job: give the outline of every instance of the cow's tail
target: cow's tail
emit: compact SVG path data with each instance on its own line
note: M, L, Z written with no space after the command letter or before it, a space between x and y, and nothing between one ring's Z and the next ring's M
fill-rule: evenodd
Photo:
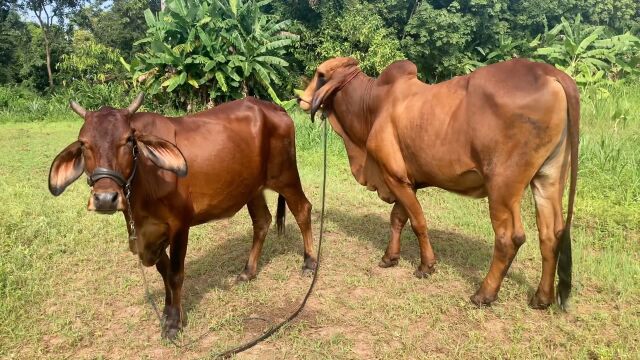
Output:
M285 225L284 227L285 221L286 211L286 206L285 199L283 195L279 194L278 197L277 203L276 218L276 226L278 234L279 235L283 235L285 230Z
M565 225L560 238L558 263L557 268L558 281L557 290L557 301L561 308L566 310L567 302L571 292L572 282L572 262L571 239L570 231L573 214L578 171L579 124L580 120L580 98L578 89L576 83L567 75L563 73L557 77L565 92L568 108L568 137L570 148L570 182L568 200L568 207Z

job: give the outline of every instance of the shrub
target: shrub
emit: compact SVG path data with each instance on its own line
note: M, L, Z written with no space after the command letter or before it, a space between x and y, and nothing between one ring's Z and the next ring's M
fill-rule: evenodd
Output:
M275 16L264 14L260 9L271 0L258 1L254 0L173 0L168 2L165 10L154 15L148 10L144 13L148 26L147 37L138 42L146 45L145 52L137 55L131 64L125 64L133 75L134 81L141 83L150 94L167 93L175 94L179 101L192 104L224 101L249 95L268 97L281 103L272 86L280 86L288 75L286 68L289 63L283 59L284 52L298 37L285 31L289 25L289 21L278 21Z
M92 83L102 83L114 80L124 79L125 73L124 67L119 63L120 53L117 49L114 49L97 42L91 33L85 30L76 30L73 35L72 47L70 53L62 55L60 61L57 66L59 70L59 75L65 84L79 80Z

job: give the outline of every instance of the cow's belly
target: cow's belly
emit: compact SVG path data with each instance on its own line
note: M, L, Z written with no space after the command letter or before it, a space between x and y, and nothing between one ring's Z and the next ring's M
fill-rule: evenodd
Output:
M259 186L250 186L246 187L239 187L229 188L226 192L204 193L191 193L194 212L193 220L191 225L198 225L213 220L231 217L244 207L256 194L262 188Z
M467 196L477 198L486 197L487 193L485 185L485 180L481 173L476 168L471 168L457 172L445 171L443 167L437 167L429 166L417 171L421 174L414 176L419 187L425 187L429 186L438 187L448 191Z
M487 193L484 179L480 172L475 169L471 169L460 174L450 181L440 186L438 186L444 189L450 191L463 195L476 198L486 197Z

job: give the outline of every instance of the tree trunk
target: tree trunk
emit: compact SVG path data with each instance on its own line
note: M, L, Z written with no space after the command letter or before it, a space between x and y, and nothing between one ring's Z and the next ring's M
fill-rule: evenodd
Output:
M50 90L53 90L54 86L52 74L51 63L51 51L48 39L46 33L43 28L43 36L45 44L46 58L47 71L49 83Z
M42 11L38 12L36 9L32 9L38 20L43 34L43 38L45 47L47 71L49 83L49 91L53 90L54 85L53 80L51 65L51 50L48 35L49 37L49 26L50 18L47 12L46 13L46 8L42 8L45 12L47 17L46 26L42 19Z

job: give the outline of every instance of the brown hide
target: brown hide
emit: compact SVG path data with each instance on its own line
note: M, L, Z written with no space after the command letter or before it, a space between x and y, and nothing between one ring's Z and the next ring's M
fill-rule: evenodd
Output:
M296 163L294 123L282 108L266 102L251 98L226 103L209 110L187 116L171 118L152 113L134 113L143 101L140 95L128 109L103 108L95 112L87 111L76 103L72 103L73 110L85 119L78 141L64 150L54 161L51 168L49 183L52 194L58 195L84 170L93 180L88 209L108 213L122 209L129 224L128 203L123 199L126 192L119 182L130 179L130 208L135 225L135 237L130 238L130 248L146 266L155 265L163 278L166 292L164 334L172 339L181 328L183 319L181 305L184 264L190 227L210 221L231 216L246 206L252 219L254 232L253 243L247 263L237 280L244 281L255 277L263 243L272 219L264 194L265 188L279 192L277 222L282 228L285 202L293 214L302 233L304 242L304 270L311 273L316 266L310 220L311 206L302 189Z
M300 107L312 113L322 106L333 128L344 141L353 175L359 183L377 192L381 199L394 205L391 215L392 233L390 242L381 263L383 267L396 265L400 250L399 233L409 219L420 244L421 262L415 275L422 277L434 271L435 256L432 250L422 209L415 195L416 189L433 186L472 197L489 197L490 216L496 236L496 247L490 271L472 301L477 304L487 304L495 300L502 280L519 247L525 240L520 215L520 204L525 186L531 185L536 203L544 273L539 288L532 301L533 307L546 307L554 301L554 273L560 256L558 268L561 305L565 303L570 287L571 266L569 232L576 186L579 116L579 93L574 81L564 73L548 65L517 59L481 68L470 74L432 85L418 81L415 64L405 60L392 63L375 80L358 71L356 60L348 58L335 58L322 63L300 99ZM570 165L572 172L566 225L562 217L562 196Z

